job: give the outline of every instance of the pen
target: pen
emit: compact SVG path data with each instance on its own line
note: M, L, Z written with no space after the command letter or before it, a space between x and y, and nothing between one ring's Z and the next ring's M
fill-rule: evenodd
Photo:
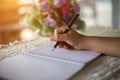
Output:
M72 17L72 18L68 24L68 26L67 24L68 29L64 29L66 30L61 34L64 34L68 32L69 32L69 31L76 20L79 16L79 14L76 14L76 15ZM57 41L56 44L55 44L53 49L51 50L53 51L61 41Z

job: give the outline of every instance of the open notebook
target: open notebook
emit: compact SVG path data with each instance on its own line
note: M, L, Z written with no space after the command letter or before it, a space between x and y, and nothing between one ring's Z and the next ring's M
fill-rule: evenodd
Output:
M0 77L5 78L9 80L66 80L70 78L72 76L77 72L81 70L86 64L94 59L100 55L101 54L96 52L90 51L84 51L76 50L58 49L57 48L53 51L52 51L54 44L50 44L52 43L49 44L44 46L41 46L36 49L29 51L24 52L24 53L8 59L6 59L1 62L0 63Z

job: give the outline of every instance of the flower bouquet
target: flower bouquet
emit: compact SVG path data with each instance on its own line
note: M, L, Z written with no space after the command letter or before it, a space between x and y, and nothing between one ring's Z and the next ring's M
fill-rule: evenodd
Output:
M53 34L55 28L56 28L67 25L70 20L71 20L72 16L76 14L76 13L80 13L80 9L79 4L76 0L40 0L36 3L33 3L31 8L31 12L29 13L27 13L26 17L27 23L31 25L34 30L39 30L40 35L44 36L48 36ZM82 21L79 17L73 25L72 28L78 30L83 30L85 29L85 25L84 21Z

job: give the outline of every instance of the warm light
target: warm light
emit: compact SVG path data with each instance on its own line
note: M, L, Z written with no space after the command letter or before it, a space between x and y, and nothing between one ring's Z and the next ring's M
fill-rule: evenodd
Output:
M18 0L18 3L21 4L30 4L34 1L32 0Z
M23 15L21 14L31 13L30 8L28 7L21 7L20 9L19 7L18 14L20 14Z
M31 13L30 9L30 5L34 3L38 3L38 0L18 0L18 5L19 3L22 7L21 6L18 10L18 14L20 14L23 15L21 14ZM26 5L26 6L25 7L25 5ZM28 5L29 5L29 6L28 7Z
M25 41L32 40L35 38L33 31L27 28L25 29L23 29L20 34L20 38Z
M18 0L18 3L22 5L24 4L28 4L37 3L39 1L37 0Z

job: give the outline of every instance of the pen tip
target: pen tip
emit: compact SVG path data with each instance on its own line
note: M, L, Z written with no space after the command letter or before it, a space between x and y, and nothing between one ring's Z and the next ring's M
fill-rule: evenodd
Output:
M54 51L54 48L51 50Z

